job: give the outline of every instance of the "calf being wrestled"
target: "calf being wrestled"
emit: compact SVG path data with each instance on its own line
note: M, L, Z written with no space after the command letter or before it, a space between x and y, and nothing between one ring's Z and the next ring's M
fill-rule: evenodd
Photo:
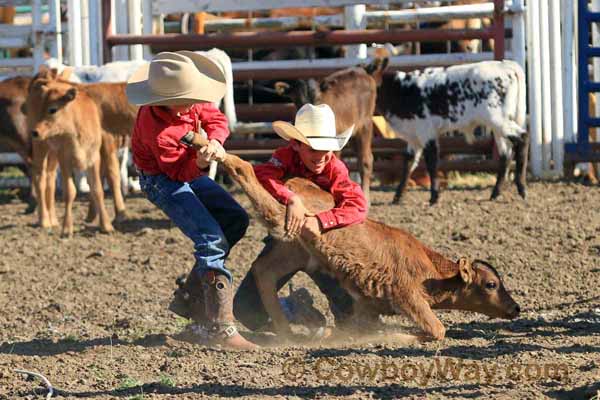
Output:
M463 258L453 262L424 245L407 232L369 219L362 223L324 232L320 235L308 237L301 236L290 239L284 231L285 207L276 201L259 183L250 164L233 155L227 154L222 161L225 169L235 181L239 183L250 199L260 218L275 239L288 242L287 246L301 248L304 259L286 256L273 251L255 262L253 269L258 279L261 299L273 322L276 332L280 334L290 333L288 322L280 307L277 297L277 283L280 277L300 269L316 269L335 278L354 300L353 309L350 317L377 313L382 314L406 314L428 335L441 341L445 335L445 328L433 312L432 308L459 309L480 312L492 317L515 318L521 310L505 289L495 269L483 261L469 261ZM330 195L304 180L295 180L288 183L294 192L300 195L311 212L331 208L332 202ZM194 141L198 147L206 142L197 134Z

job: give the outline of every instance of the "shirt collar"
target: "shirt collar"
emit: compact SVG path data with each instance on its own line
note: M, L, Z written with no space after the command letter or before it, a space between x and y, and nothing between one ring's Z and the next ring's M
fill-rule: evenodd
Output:
M157 117L166 122L170 124L180 122L194 123L196 114L193 106L188 112L175 115L171 113L168 109L162 106L150 106L152 111Z

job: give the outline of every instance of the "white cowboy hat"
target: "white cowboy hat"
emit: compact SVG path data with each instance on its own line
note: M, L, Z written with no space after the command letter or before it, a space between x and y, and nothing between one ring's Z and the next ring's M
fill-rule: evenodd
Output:
M353 126L336 136L336 126L334 113L330 107L326 104L314 105L310 104L306 104L297 111L294 125L284 121L275 121L272 125L274 130L278 135L287 140L295 139L310 146L313 150L328 151L338 151L342 149L351 137L354 126Z
M225 94L226 87L224 72L212 61L206 57L191 51L180 51L176 52L161 52L154 57L151 62L137 69L127 82L126 93L130 103L138 105L178 105L196 102L219 102Z

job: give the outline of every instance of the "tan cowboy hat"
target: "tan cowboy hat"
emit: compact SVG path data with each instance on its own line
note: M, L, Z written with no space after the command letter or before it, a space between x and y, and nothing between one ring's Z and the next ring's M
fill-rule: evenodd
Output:
M219 102L224 96L226 89L225 77L224 73L215 63L205 56L189 51L180 51L176 52L161 52L154 57L151 62L139 68L129 79L127 83L126 92L129 102L138 105L178 105L199 102Z
M296 114L294 125L284 121L275 121L272 125L274 130L278 135L287 140L295 139L310 146L313 150L328 151L338 151L342 149L348 141L352 134L354 125L337 136L336 131L335 117L331 108L326 104L315 105L309 104L304 104Z

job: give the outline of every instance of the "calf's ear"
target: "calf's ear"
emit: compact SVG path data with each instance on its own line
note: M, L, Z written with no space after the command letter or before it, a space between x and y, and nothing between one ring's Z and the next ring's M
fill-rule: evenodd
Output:
M64 103L67 103L71 101L75 98L77 93L77 89L73 88L70 88L61 99Z
M459 269L459 273L461 277L462 280L467 284L469 284L473 282L474 277L474 273L470 262L465 258L460 258L458 262Z

